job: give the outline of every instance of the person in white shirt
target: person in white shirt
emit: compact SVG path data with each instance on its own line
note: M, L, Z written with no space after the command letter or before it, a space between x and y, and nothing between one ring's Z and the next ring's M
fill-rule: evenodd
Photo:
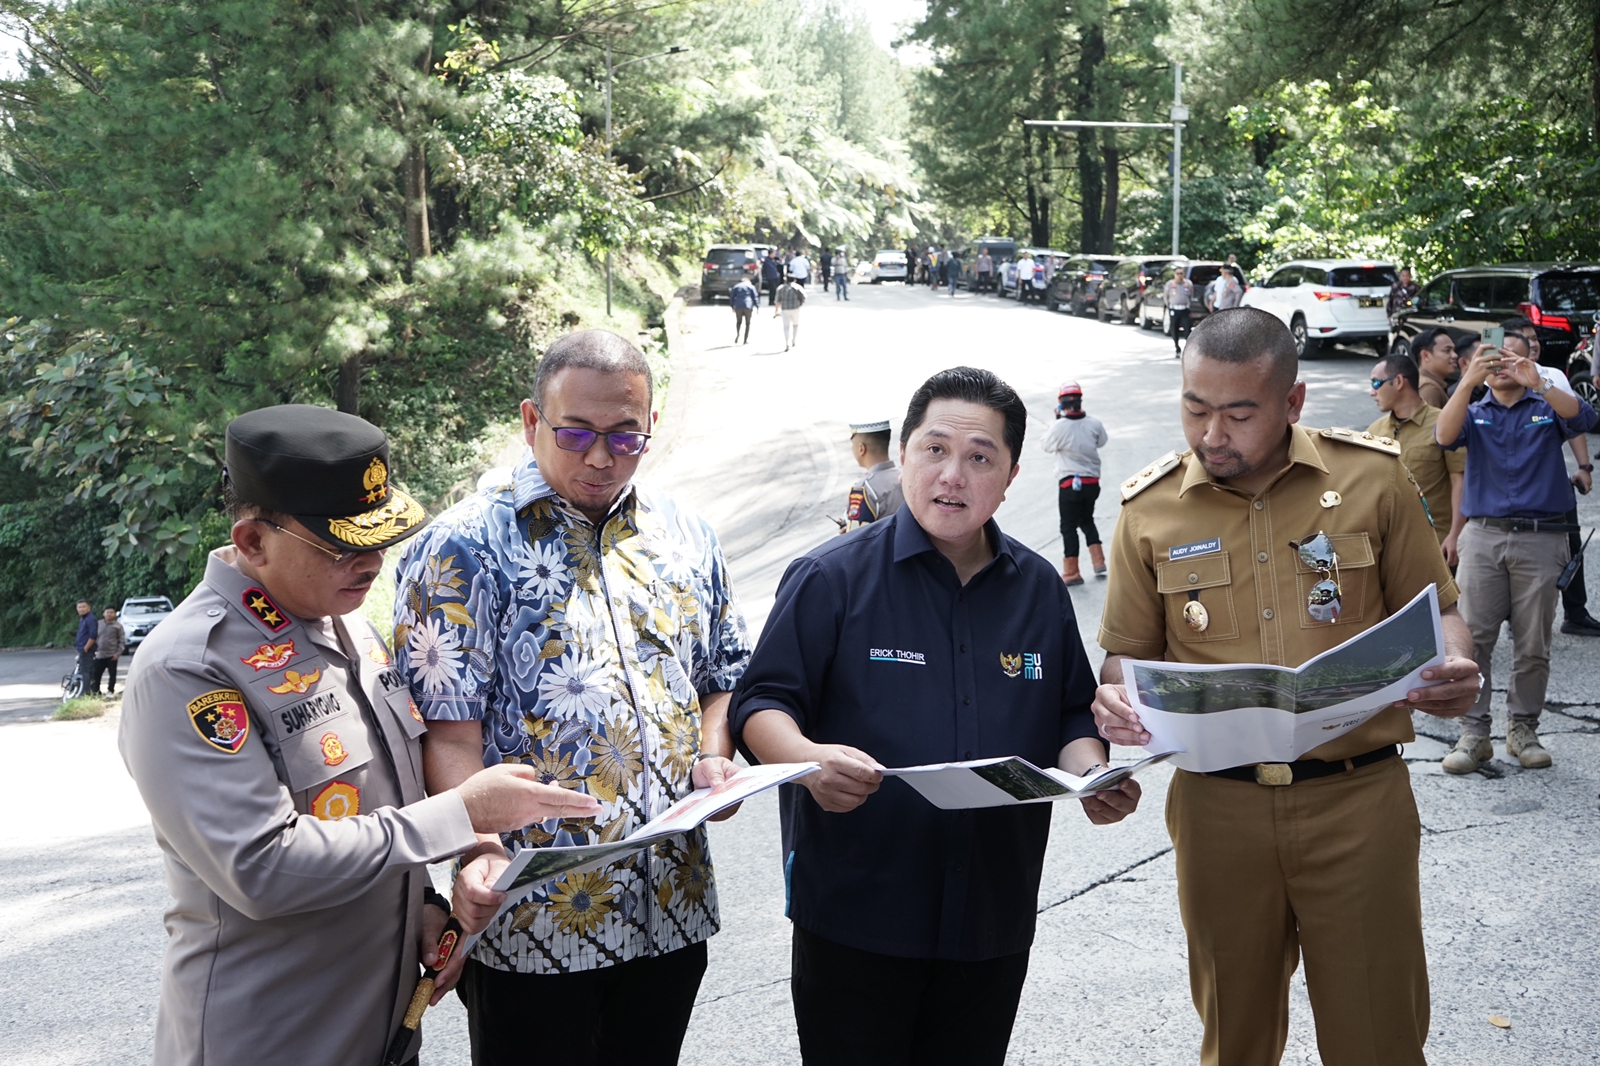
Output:
M1056 456L1060 525L1064 548L1062 579L1069 587L1084 584L1079 565L1079 529L1089 550L1095 575L1103 578L1107 572L1104 550L1094 519L1094 506L1100 491L1101 458L1098 451L1109 439L1103 423L1082 410L1082 389L1076 382L1068 381L1059 388L1055 421L1042 442L1043 450Z
M810 264L804 253L797 252L790 260L788 264L788 273L795 283L803 287L809 282Z
M1185 268L1179 267L1174 270L1174 276L1166 285L1164 291L1164 303L1171 316L1172 330L1175 357L1181 355L1180 337L1187 338L1190 328L1190 311L1194 295L1193 284L1187 278Z

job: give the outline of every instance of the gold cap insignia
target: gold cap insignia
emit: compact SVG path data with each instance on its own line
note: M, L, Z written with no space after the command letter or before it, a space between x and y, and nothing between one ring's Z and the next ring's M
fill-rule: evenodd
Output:
M369 504L378 502L384 499L387 493L387 468L380 457L374 456L362 479L363 487L368 491L367 495L360 497L360 502Z

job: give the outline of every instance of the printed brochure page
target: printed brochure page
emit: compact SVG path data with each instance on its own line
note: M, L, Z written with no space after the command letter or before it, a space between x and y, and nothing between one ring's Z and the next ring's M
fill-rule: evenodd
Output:
M1422 680L1420 672L1445 660L1436 586L1430 585L1402 609L1379 624L1294 669L1261 665L1210 666L1131 660L1123 665L1128 699L1152 738L1148 750L1173 752L1174 766L1201 773L1262 762L1287 763L1359 726L1412 690L1437 683Z
M1156 754L1129 765L1104 770L1090 777L1078 777L1058 768L1041 768L1024 759L1008 757L888 769L883 770L884 776L901 778L937 808L952 810L1046 802L1082 797L1113 788L1145 767L1166 760L1169 754Z

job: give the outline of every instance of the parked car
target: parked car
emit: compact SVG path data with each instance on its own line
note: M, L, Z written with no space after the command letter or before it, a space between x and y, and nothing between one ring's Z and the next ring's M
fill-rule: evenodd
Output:
M1146 289L1155 282L1167 265L1182 257L1169 256L1137 256L1123 257L1105 277L1097 290L1095 304L1097 317L1103 322L1114 317L1124 324L1136 322Z
M1092 308L1098 308L1100 290L1105 278L1122 260L1120 256L1098 254L1094 255L1079 254L1068 258L1054 277L1047 299L1047 305L1052 312L1066 306L1073 315L1082 315Z
M1408 350L1413 337L1440 326L1453 334L1478 333L1511 317L1522 316L1533 322L1541 342L1541 364L1563 369L1585 333L1594 330L1596 312L1600 312L1600 264L1513 263L1470 267L1445 272L1430 280L1392 320L1387 340L1390 351Z
M122 605L119 619L123 625L126 636L125 654L131 654L156 626L173 611L173 605L166 596L140 597L125 599Z
M973 240L958 249L962 268L961 285L973 291L988 291L993 289L1002 263L1015 258L1018 244L1013 239L994 236L983 236ZM980 253L987 249L995 268L986 287L976 287L976 261Z
M1049 281L1058 266L1069 258L1068 253L1046 248L1023 247L1019 249L1011 260L997 268L996 295L1002 298L1011 297L1025 302L1036 299L1044 303L1049 287ZM1033 275L1029 278L1018 278L1018 261L1025 257L1033 260Z
M733 286L743 278L748 278L760 288L760 261L756 247L752 245L732 245L721 244L710 246L703 258L702 279L700 287L701 302L710 303L718 296L727 298Z
M904 252L892 249L878 250L872 261L870 279L873 284L878 284L887 279L904 281L907 269L907 260Z
M1387 353L1389 340L1387 298L1398 277L1394 265L1370 260L1340 259L1312 259L1292 261L1275 270L1264 284L1247 290L1240 305L1261 308L1275 315L1289 327L1301 359L1316 358L1325 342L1370 343L1378 354Z
M1163 333L1170 336L1173 328L1171 316L1166 306L1165 295L1167 285L1174 277L1177 269L1184 268L1194 291L1190 306L1190 324L1197 324L1209 314L1205 304L1205 290L1219 276L1223 263L1219 261L1178 260L1168 264L1152 284L1147 285L1138 307L1137 318L1141 329L1159 323Z

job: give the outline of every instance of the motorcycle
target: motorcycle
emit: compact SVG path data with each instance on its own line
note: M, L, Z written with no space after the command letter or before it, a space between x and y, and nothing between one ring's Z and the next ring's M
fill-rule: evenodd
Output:
M1600 389L1596 385L1593 377L1594 369L1594 351L1597 329L1600 329L1600 312L1596 312L1585 330L1580 324L1580 335L1578 343L1567 361L1566 372L1574 392L1591 405L1600 409Z

